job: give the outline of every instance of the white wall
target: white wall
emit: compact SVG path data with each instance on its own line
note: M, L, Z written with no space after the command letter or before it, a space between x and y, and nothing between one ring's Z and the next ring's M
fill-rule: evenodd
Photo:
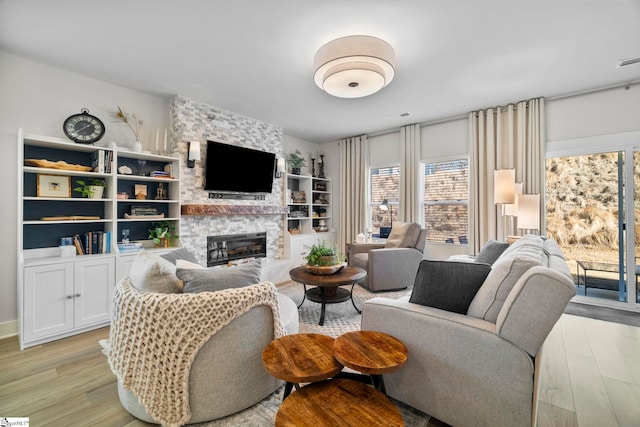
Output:
M105 123L106 133L100 143L115 141L118 145L131 146L134 140L132 132L122 123L114 123L110 116L119 106L132 113L136 113L145 122L143 136L146 150L154 147L156 128L163 129L168 126L168 100L103 82L0 51L0 144L2 151L0 158L0 181L2 185L2 198L4 202L0 204L0 216L3 221L5 240L0 247L0 324L15 320L17 316L16 304L17 292L17 237L16 233L17 215L17 132L21 126L25 132L65 138L61 124L69 116L87 108Z

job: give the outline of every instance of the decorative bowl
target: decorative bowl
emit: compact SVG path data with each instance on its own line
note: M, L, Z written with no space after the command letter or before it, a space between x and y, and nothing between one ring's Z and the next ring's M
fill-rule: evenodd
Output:
M346 266L348 264L344 262L339 264L328 266L315 266L307 264L304 265L304 268L308 271L313 274L324 275L330 275L336 273Z

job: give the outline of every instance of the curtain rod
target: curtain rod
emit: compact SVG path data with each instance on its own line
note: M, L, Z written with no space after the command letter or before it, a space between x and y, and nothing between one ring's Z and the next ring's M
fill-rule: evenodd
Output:
M579 92L575 92L551 97L540 97L545 99L545 101L553 101L583 95L605 91L622 87L627 88L640 84L640 80L636 80L627 83L608 86L591 89ZM450 117L437 120L419 123L420 127L423 127L450 122L462 119L468 118L468 113L466 114ZM381 136L397 132L399 131L401 127L390 129L377 132L369 133L366 135L369 137L374 137ZM517 103L513 104L515 109L517 109ZM491 109L496 107L487 107Z

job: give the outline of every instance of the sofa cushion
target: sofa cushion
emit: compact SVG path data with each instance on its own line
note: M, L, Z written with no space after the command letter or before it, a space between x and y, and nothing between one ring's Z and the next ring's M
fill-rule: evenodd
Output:
M194 263L198 263L198 262L195 256L192 252L185 248L179 248L163 254L162 253L161 257L169 261L175 265L177 260L180 259L188 261Z
M181 292L183 288L183 282L176 275L176 267L169 261L156 254L141 249L135 258L131 267L129 275L132 286L143 291L165 293L174 293Z
M410 300L410 302L463 314L467 312L468 307L492 268L487 264L463 262L422 260L419 266Z
M386 248L411 248L415 247L419 237L421 229L420 225L416 223L401 223L395 223L385 245Z
M490 239L485 243L476 257L474 262L481 263L485 263L491 265L495 262L498 258L509 246L509 244L505 242L500 242L494 239Z
M534 258L528 255L522 254L516 252L511 255L500 257L493 265L490 272L470 304L467 315L496 323L498 315L508 295L515 284L526 271L534 266L541 265L540 258Z
M204 269L176 268L176 274L184 283L184 293L195 293L209 291L217 291L230 288L237 288L259 283L261 274L261 263L260 259L230 267L226 266L214 267Z

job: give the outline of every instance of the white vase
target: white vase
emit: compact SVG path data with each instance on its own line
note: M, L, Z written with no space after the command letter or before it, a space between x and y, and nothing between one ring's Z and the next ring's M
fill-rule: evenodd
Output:
M142 148L142 144L140 140L138 139L137 138L134 144L133 151L139 153L143 151Z
M90 186L91 192L89 198L98 199L102 199L103 197L104 187L102 186Z

